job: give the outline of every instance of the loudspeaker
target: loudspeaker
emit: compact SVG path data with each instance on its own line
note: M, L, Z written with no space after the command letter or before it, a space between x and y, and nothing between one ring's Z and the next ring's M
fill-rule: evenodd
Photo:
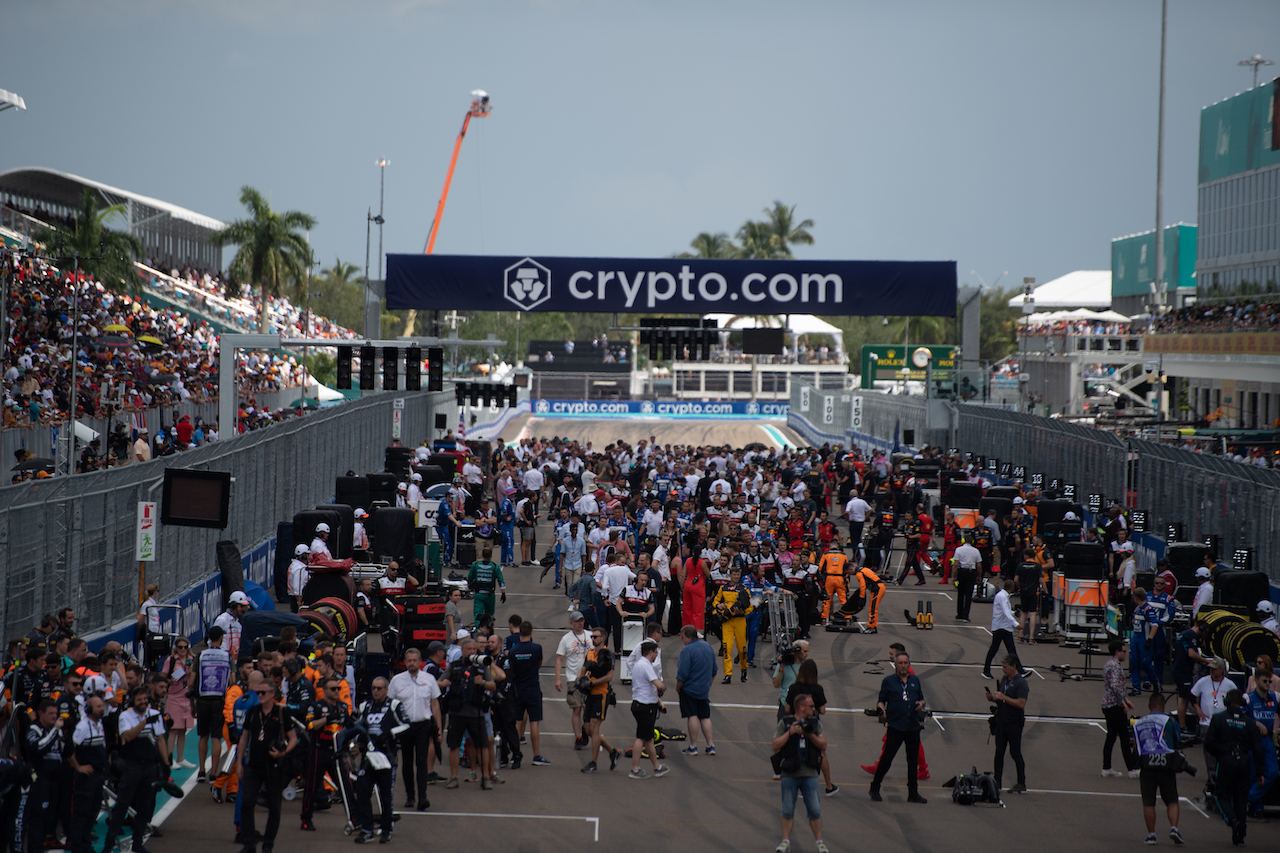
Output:
M374 390L376 386L376 347L370 346L361 346L360 351L361 364L359 375L359 384L360 390Z
M1258 571L1223 570L1218 572L1214 582L1212 603L1216 605L1230 605L1246 607L1251 615L1258 602L1269 599L1270 592L1268 576L1264 572Z
M341 390L351 390L352 374L353 346L337 346L336 375L336 389Z
M215 545L216 560L221 574L222 596L223 607L225 608L231 594L238 591L243 592L245 588L242 558L237 543L233 540L220 540Z
M380 511L373 516L374 528L372 537L375 559L381 560L382 557L390 557L398 562L402 567L406 567L409 561L414 555L413 543L414 521L414 513L410 508L389 507Z
M405 351L405 390L416 391L421 390L421 349L417 347L408 347Z
M343 476L336 478L335 487L335 502L361 508L368 509L370 501L369 481L364 477L351 477Z
M447 430L447 416L441 412L434 415L434 427L438 430ZM431 389L435 391L440 389Z
M903 439L903 443L908 446L913 446L915 442L915 429L904 429L902 433Z
M428 351L428 391L438 392L443 390L443 368L444 364L443 347L430 347ZM445 429L444 424L437 422L437 429ZM438 421L444 416L437 416Z
M382 473L371 473L367 475L369 501L370 505L378 501L383 501L389 506L395 506L398 480L394 474Z

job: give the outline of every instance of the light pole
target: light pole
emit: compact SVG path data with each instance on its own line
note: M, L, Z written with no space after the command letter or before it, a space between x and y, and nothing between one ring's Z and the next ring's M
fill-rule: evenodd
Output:
M1020 402L1025 394L1029 401L1030 396L1029 379L1029 374L1026 369L1027 332L1030 314L1034 311L1034 291L1035 277L1023 277L1024 299L1022 305L1023 320L1019 364L1019 372Z
M1163 306L1166 300L1163 215L1163 150L1164 144L1165 80L1167 31L1167 0L1162 0L1162 16L1159 89L1157 152L1155 230L1155 268L1154 281L1157 305Z
M380 169L380 203L379 214L376 221L379 226L379 265L378 269L379 275L378 277L381 281L383 277L383 230L384 218L383 213L384 209L385 187L385 167L389 164L389 160L385 158L381 158L375 163Z
M1252 88L1256 88L1258 84L1258 70L1259 66L1271 66L1275 64L1272 60L1264 59L1260 54L1256 54L1250 58L1239 62L1238 66L1252 66L1253 74L1253 84Z

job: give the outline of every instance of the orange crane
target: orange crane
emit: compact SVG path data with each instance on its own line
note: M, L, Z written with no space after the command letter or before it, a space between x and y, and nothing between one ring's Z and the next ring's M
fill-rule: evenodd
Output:
M490 116L491 107L489 95L485 91L477 89L471 93L472 99L461 129L456 140L442 192L436 211L431 230L424 250L424 254L432 254L438 231L448 196L461 145L466 134L472 117L479 118Z

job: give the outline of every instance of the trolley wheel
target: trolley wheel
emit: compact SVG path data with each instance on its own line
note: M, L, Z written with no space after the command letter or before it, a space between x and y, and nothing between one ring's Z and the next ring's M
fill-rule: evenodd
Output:
M343 835L349 836L353 833L354 829L353 825L351 823L347 823L343 828Z

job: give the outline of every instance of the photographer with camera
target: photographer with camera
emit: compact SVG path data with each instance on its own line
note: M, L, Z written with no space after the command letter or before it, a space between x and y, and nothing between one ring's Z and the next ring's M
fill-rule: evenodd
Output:
M799 667L808 656L810 643L806 640L796 640L788 646L785 641L779 642L775 649L779 659L773 671L772 685L779 690L778 700L777 719L781 720L787 713L786 701L791 687L797 679Z
M984 686L984 691L987 701L996 703L992 723L992 732L995 736L994 779L998 790L1001 785L1004 757L1006 747L1014 762L1017 774L1017 783L1010 789L1010 793L1026 793L1025 776L1025 764L1021 751L1021 742L1025 721L1025 709L1029 694L1029 686L1019 674L1022 665L1016 655L1009 654L1000 662L1004 676L994 694Z
M814 834L818 853L829 853L823 838L818 783L823 753L828 746L811 694L797 695L794 715L787 714L779 721L771 744L774 772L781 777L781 824L782 840L774 853L789 853L791 847L790 836L794 823L794 814L797 798L802 795L811 828Z
M301 828L306 831L314 831L313 814L318 804L318 795L325 797L319 806L323 809L329 807L324 782L326 775L332 772L346 790L345 774L336 771L335 734L346 726L350 716L347 705L340 700L340 679L333 675L320 678L320 698L313 702L306 711L305 724L311 743L304 775L305 783L301 816Z
M116 793L116 803L111 812L103 851L109 851L114 848L129 809L134 809L132 850L136 853L147 853L143 847L145 832L153 814L161 763L167 771L168 754L162 713L150 707L150 692L147 686L138 686L130 692L131 706L120 713L117 725L117 737L120 744L118 754L123 765Z
M926 704L922 686L917 676L911 673L909 656L904 651L897 654L894 660L895 672L882 680L877 704L879 721L887 724L885 747L875 772L870 789L870 798L876 802L882 801L880 786L901 746L906 745L908 792L908 802L924 804L928 801L918 793L918 758L920 750L920 739Z
M250 685L259 703L247 711L238 746L238 754L243 774L240 791L242 805L241 818L241 834L245 845L239 853L255 853L259 839L255 829L254 814L260 795L264 796L268 814L265 832L262 837L263 853L271 853L281 818L282 793L289 778L289 757L298 746L298 737L292 709L282 704L278 690L268 681L251 680ZM103 850L111 850L109 843Z
M494 769L488 765L489 755L485 747L488 739L482 716L485 691L496 691L496 683L489 671L492 659L489 655L477 654L476 640L468 637L461 641L461 657L450 665L439 685L445 691L444 702L449 716L448 739L450 775L446 789L455 789L459 786L458 771L460 764L460 749L465 736L470 736L480 764L481 788L487 790L491 787L490 777Z
M1219 808L1233 831L1233 845L1242 845L1246 833L1248 795L1255 778L1250 768L1256 768L1258 784L1262 785L1265 757L1262 737L1256 724L1245 707L1245 698L1238 689L1232 689L1225 695L1225 712L1212 716L1204 742L1205 753L1215 756L1216 764L1212 779Z
M1176 844L1183 844L1183 839L1178 829L1180 810L1176 775L1181 769L1194 774L1194 770L1177 750L1179 745L1179 730L1176 721L1164 713L1166 700L1158 688L1149 698L1149 713L1132 724L1140 767L1140 783L1144 818L1148 832L1144 843L1151 845L1157 844L1155 800L1158 791L1166 807L1167 816L1171 825L1169 835Z

